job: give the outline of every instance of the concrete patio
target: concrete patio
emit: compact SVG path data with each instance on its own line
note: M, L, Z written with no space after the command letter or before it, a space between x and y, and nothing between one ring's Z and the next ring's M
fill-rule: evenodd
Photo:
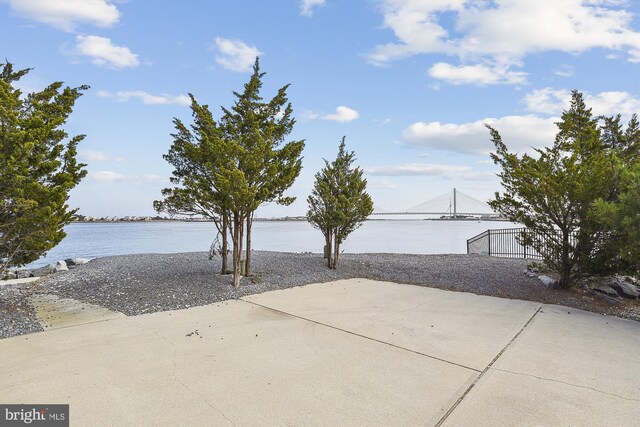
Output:
M72 300L39 300L42 313L65 312L62 316L47 316L45 332L0 340L0 403L69 403L71 425L445 425L457 426L500 425L639 425L640 394L640 324L562 307L360 279L353 279L270 292L202 307L130 317ZM59 304L60 310L52 310L49 304Z

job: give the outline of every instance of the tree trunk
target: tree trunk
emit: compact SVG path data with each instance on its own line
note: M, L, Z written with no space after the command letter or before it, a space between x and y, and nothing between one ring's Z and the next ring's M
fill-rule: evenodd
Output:
M563 235L561 255L561 266L559 286L563 289L567 289L571 287L572 283L571 272L572 268L572 264L570 258L569 232L563 231Z
M233 233L232 237L233 243L233 285L236 289L240 284L240 280L242 276L241 265L243 234L242 230L244 222L243 215L239 212L233 212Z
M325 248L326 248L325 252L327 261L327 268L332 269L333 260L332 253L333 246L332 239L332 232L331 230L327 230L327 234L325 234L325 240L326 244Z
M330 236L328 232L325 232L324 235L325 239L324 254L324 259L328 259L330 257L331 251L331 247Z
M334 249L333 258L332 269L336 270L337 266L339 250L339 242L337 232L334 235Z
M248 277L251 273L251 232L253 217L253 211L247 215L246 222L246 258L244 275Z
M221 255L222 261L221 274L223 275L227 274L228 268L228 233L229 223L228 216L226 213L222 215L222 232L221 230L222 238L222 242Z

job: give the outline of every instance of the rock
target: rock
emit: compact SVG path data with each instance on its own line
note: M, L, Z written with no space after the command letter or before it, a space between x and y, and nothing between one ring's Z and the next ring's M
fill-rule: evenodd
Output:
M47 265L36 269L34 269L30 272L36 277L40 277L45 276L51 274L53 274L56 270L53 266L49 265Z
M76 264L75 260L71 258L68 258L64 260L66 264L67 267L72 267L76 265Z
M76 265L82 265L87 263L91 260L90 259L78 257L79 258L75 258L75 261L74 259Z
M603 293L597 292L594 294L603 299L608 303L612 305L615 305L620 304L620 300L617 300L617 293L615 298L612 297Z
M596 292L613 297L618 297L618 292L614 289L608 285L604 284L594 288L592 289Z
M640 286L640 280L634 277L626 276L624 281L625 281L634 285L637 287Z
M548 276L544 275L540 275L541 276L538 276L539 280L547 287L551 289L558 289L560 288L559 283L558 281Z
M17 277L17 273L14 271L7 271L3 274L2 279L3 280L7 280L16 279Z
M65 261L61 260L60 259L57 263L55 268L56 272L61 271L68 271L69 269Z
M16 271L16 276L18 279L27 278L28 278L32 276L31 272L27 269L20 269Z
M637 288L633 285L629 283L622 281L618 281L616 282L612 282L608 283L608 286L616 290L618 294L623 297L633 299L637 299L640 295L640 293Z

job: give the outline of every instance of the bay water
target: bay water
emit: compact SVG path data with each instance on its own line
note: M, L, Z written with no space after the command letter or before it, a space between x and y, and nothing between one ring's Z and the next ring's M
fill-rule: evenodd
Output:
M44 257L30 264L30 268L56 263L60 259L80 257L92 259L103 256L143 253L170 253L208 251L216 235L215 225L210 222L159 221L151 222L72 223L65 228L67 237ZM480 221L405 219L376 219L367 221L350 235L340 249L347 253L402 253L425 254L455 254L466 253L466 240L488 229L521 227L520 225L501 221ZM286 252L306 252L321 253L324 245L323 234L305 221L256 221L253 226L252 249Z

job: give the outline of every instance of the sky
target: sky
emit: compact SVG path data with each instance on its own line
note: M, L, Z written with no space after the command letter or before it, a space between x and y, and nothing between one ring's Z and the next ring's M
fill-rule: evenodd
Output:
M560 115L568 107L571 89L581 90L595 115L621 114L626 119L640 110L640 2L629 0L273 0L198 1L194 0L0 0L0 55L19 69L34 68L18 85L25 92L39 90L57 80L73 87L89 85L64 128L70 135L85 134L78 157L87 165L88 175L71 193L69 205L87 216L155 215L152 204L170 184L171 167L162 157L172 144L173 117L190 124L189 92L220 117L220 106L231 107L234 91L242 91L257 55L265 75L262 96L269 100L285 83L297 122L288 140L306 140L302 172L287 194L298 198L292 206L265 205L257 211L260 217L305 215L315 173L323 167L323 159L334 159L342 136L363 170L376 208L399 212L455 189L484 201L502 188L489 154L493 149L485 123L497 128L509 150L521 153L552 144Z

